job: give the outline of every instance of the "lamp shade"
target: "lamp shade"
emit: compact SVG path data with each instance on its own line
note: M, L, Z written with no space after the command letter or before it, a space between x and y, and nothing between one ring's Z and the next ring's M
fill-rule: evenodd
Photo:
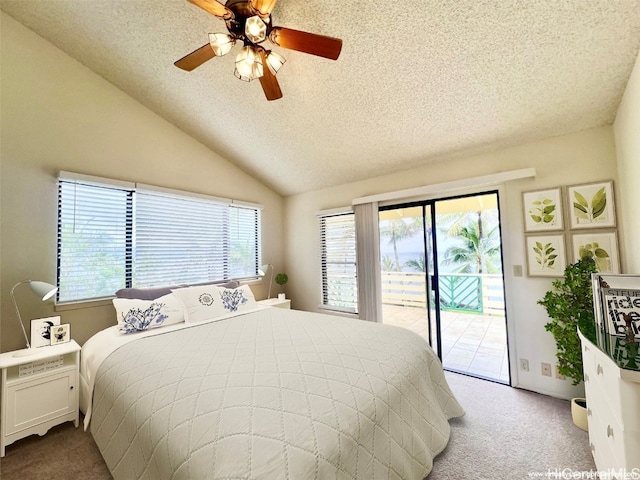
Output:
M235 41L230 35L226 34L214 33L209 34L210 44L216 56L223 56L231 50L235 43Z
M10 296L14 306L17 318L21 328L25 341L27 349L16 352L13 356L23 356L30 355L36 352L38 349L32 349L28 339L20 313L15 297L14 293L17 287L24 284L29 284L32 291L35 294L44 302L50 299L54 296L58 289L57 287L46 282L29 280L24 280L14 285L10 292Z
M234 73L236 77L244 81L250 81L263 76L263 68L261 56L257 54L256 50L252 47L247 45L243 47L236 57L236 67Z
M277 74L278 71L286 61L284 57L273 51L269 51L266 58L267 64L270 69L274 75Z
M267 27L263 20L257 15L251 17L246 20L245 27L245 35L252 43L256 44L261 42L266 39Z
M43 302L48 300L56 294L58 287L45 282L39 281L30 281L30 285L31 289Z

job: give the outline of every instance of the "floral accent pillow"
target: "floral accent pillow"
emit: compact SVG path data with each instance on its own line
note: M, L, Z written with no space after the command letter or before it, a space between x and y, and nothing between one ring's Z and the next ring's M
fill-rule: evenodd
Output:
M244 285L237 288L227 288L212 285L184 288L172 290L182 303L185 315L185 322L190 323L225 318L235 313L255 308L257 304L251 290L248 285Z
M180 302L172 293L151 301L145 300L114 298L113 303L117 313L118 329L120 333L127 334L173 324L184 322L185 318Z

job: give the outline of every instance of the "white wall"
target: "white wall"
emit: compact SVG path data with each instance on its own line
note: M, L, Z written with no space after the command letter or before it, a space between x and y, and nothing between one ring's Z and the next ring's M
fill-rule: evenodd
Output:
M640 242L640 216L637 212L640 202L640 53L629 80L614 123L614 130L617 154L617 162L619 178L619 190L623 192L618 202L619 209L620 230L625 244L628 248L625 260L625 273L640 273L640 256L635 251Z
M322 190L292 196L285 199L286 266L290 279L288 290L295 308L316 311L321 301L321 274L319 266L319 238L315 211L349 205L353 198L434 184L533 166L537 169L537 178L510 182L504 185L504 194L501 199L507 300L511 335L510 344L512 359L528 358L531 372L519 372L511 368L517 385L527 389L567 398L582 392L581 387L571 387L571 382L541 376L540 362L555 363L555 343L552 336L543 329L548 320L545 310L536 303L551 286L551 279L513 276L513 265L526 265L522 205L522 192L550 187L611 179L617 184L615 148L612 127L603 127L523 145L490 153L452 160L412 170Z
M62 170L133 181L264 204L263 223L270 226L263 231L263 258L276 265L282 264L282 229L283 201L281 197L149 110L5 14L1 14L0 61L1 77L1 206L2 230L0 235L1 255L1 351L23 348L24 343L9 296L10 288L20 280L31 278L56 283L57 173ZM71 323L72 337L82 344L92 333L116 322L113 307L108 305L59 311L63 323ZM38 305L26 286L17 291L24 320L54 314L53 307ZM265 289L258 285L256 294L261 295Z

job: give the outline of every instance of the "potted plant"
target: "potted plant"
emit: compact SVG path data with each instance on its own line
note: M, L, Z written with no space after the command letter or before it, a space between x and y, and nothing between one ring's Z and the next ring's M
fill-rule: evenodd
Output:
M552 290L548 291L538 303L546 309L551 321L545 324L545 329L553 335L557 348L557 366L559 373L571 379L576 386L584 380L581 343L577 333L578 327L585 329L594 327L593 295L591 279L592 274L598 271L592 258L584 258L575 263L567 265L564 271L563 279L558 279L552 282ZM571 404L574 423L586 431L586 398L573 398Z
M288 281L288 276L284 273L278 273L275 277L275 282L281 287L287 283ZM285 293L279 293L277 298L284 299L285 299Z

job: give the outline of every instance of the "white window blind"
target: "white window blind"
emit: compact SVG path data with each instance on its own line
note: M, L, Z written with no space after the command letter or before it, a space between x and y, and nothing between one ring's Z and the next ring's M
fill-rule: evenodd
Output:
M238 205L232 205L229 209L229 218L228 225L229 263L228 265L230 278L238 278L254 276L260 263L261 242L260 217L261 210L257 208L253 207Z
M235 205L230 201L199 195L180 194L144 186L139 188L101 185L94 179L88 182L59 178L58 302L94 299L113 296L118 289L128 287L146 287L219 281L256 276L260 260L260 206Z
M135 202L135 246L133 262L133 286L159 286L175 284L190 284L229 278L227 265L228 251L227 235L225 231L228 206L197 198L172 196L137 191Z
M356 248L355 222L353 212L327 215L320 215L321 255L322 283L322 304L329 308L346 312L357 313L358 298L357 293Z
M61 181L59 185L58 208L58 266L57 271L58 301L81 300L113 296L114 292L125 285L128 274L127 269L127 254L132 232L131 191L117 187L88 185L71 181Z

